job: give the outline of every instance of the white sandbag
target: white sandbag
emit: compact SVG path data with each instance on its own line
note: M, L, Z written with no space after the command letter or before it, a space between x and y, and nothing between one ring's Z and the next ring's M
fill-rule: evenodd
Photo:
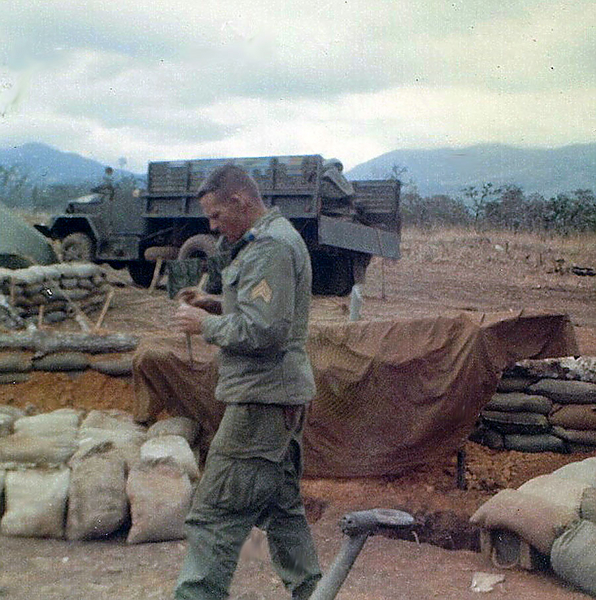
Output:
M16 418L6 413L0 413L0 437L4 437L13 433L13 425Z
M81 428L98 428L112 430L123 430L134 431L142 433L146 433L146 428L135 422L133 415L124 411L117 409L110 409L106 410L91 410L87 415L81 424Z
M98 445L74 461L71 474L66 531L66 537L70 540L93 539L107 536L119 529L128 517L128 500L126 494L126 466L122 457L112 449L111 443L103 446Z
M15 419L20 418L25 416L25 411L17 407L9 405L0 405L0 414L8 414L14 417Z
M573 525L558 537L553 544L550 557L552 567L555 573L565 580L580 588L592 596L596 596L596 524L583 520Z
M146 433L129 429L117 429L113 430L94 427L86 427L79 430L78 445L78 449L71 460L71 464L100 443L105 442L111 443L115 452L124 460L129 469L140 460L140 449L146 438Z
M596 487L596 457L592 457L583 460L567 464L551 473L551 476L560 477L568 479L573 479L585 483L586 485Z
M543 554L549 554L554 540L577 518L574 511L563 506L549 502L539 497L530 495L514 489L503 489L480 507L471 518L470 522L486 529L500 529L515 533Z
M25 434L30 436L51 437L64 434L72 434L74 440L79 425L81 412L75 409L66 408L33 416L23 417L15 421L14 426L15 433Z
M190 507L192 491L192 486L188 477L171 459L161 459L156 461L141 462L130 472L126 487L131 509L132 524L127 539L127 543L135 543L181 539L185 536L184 521Z
M148 439L155 437L166 435L175 435L180 436L186 439L191 447L195 442L200 430L200 425L195 421L186 417L178 416L157 421L148 429L147 434Z
M5 436L0 438L0 467L9 468L44 466L56 466L66 463L77 449L77 442L74 434L63 431L51 436L38 436L20 432Z
M0 524L0 534L11 536L62 538L64 533L64 522L70 475L70 469L52 470L29 469L21 471L9 471L6 475L5 487L6 509Z
M528 481L519 487L518 491L529 495L536 496L544 500L567 508L573 511L579 519L580 513L580 508L583 495L588 485L582 482L571 479L566 479L564 485L561 484L560 478L554 477L550 474L536 477Z
M180 436L174 435L165 435L148 439L141 448L141 461L149 461L170 458L188 475L191 480L196 480L199 476L199 469L194 455L186 439Z

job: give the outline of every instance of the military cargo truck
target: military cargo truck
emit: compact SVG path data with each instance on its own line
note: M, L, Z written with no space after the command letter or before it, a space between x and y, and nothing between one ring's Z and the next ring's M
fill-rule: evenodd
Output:
M116 268L126 267L137 284L150 286L156 259L207 257L214 251L214 237L196 195L199 186L212 170L230 161L247 169L256 180L266 204L278 207L302 235L310 252L313 269L313 293L318 294L347 295L354 283L362 279L371 256L376 255L398 259L400 243L400 181L379 180L350 182L343 176L341 163L337 159L325 160L319 155L302 155L253 158L213 159L149 162L146 191L124 189L108 180L89 195L69 203L64 214L57 215L39 229L52 238L61 241L63 260L83 260L109 264Z

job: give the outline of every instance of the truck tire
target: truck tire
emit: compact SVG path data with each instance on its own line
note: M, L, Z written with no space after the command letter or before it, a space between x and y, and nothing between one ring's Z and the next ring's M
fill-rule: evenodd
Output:
M348 254L333 255L324 251L317 250L311 253L312 273L312 293L315 295L326 295L345 296L349 294L354 284L354 279L352 259Z
M128 271L134 283L142 287L148 288L150 285L152 280L155 267L154 263L147 261L136 261L134 262L128 263Z
M177 259L202 258L206 259L214 254L216 242L213 236L206 234L199 234L189 238L183 243L178 252Z
M92 262L94 255L94 243L92 239L88 234L81 232L76 232L65 236L61 241L61 254L63 262L72 262L76 261L85 262Z

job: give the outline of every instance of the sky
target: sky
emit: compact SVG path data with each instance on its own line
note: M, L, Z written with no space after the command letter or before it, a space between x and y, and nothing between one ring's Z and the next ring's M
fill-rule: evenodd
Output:
M313 154L339 158L347 169L391 150L467 146L486 142L547 148L596 141L596 3L592 0L247 0L178 0L0 0L0 149L37 141L102 162L143 173L148 161L217 157Z

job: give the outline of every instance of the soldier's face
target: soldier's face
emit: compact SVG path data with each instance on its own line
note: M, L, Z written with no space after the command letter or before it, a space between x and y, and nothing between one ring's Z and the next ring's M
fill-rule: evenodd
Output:
M219 201L214 193L208 193L201 198L200 203L207 218L208 218L211 230L216 231L225 236L227 240L233 243L239 240L249 228L247 221L246 208L243 203L242 197L233 197L226 201Z

